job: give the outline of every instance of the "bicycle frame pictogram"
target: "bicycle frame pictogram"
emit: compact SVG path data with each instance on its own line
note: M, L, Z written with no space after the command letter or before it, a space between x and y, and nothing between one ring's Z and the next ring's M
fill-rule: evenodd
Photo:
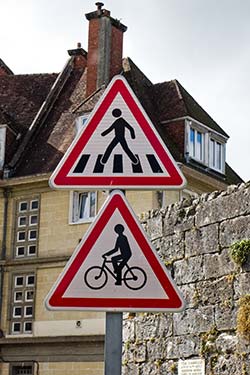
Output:
M103 261L102 266L93 266L87 269L84 275L84 282L90 289L97 290L104 288L108 281L108 275L112 276L117 281L117 275L112 271L108 265L109 263L112 264L112 261L105 258ZM130 267L128 264L126 264L124 273L122 279L126 287L132 290L137 290L142 289L145 285L147 281L147 276L145 272L142 268L135 266Z

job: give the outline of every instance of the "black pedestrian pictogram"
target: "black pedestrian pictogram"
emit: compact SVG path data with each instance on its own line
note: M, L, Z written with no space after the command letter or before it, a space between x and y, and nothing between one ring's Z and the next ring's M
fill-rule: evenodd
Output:
M122 224L117 224L114 228L114 230L117 235L114 248L103 254L102 256L104 259L102 266L94 266L89 268L86 272L84 276L84 281L88 287L95 290L103 288L106 284L108 280L108 272L116 280L115 285L121 286L123 280L124 284L130 289L135 290L141 289L145 285L147 280L147 276L145 272L142 268L134 266L132 267L128 266L128 261L131 257L132 253L127 236L123 233L125 229ZM118 251L119 254L112 256L110 260L107 258ZM107 265L111 262L113 266L113 270ZM126 270L122 278L122 274L124 267Z
M126 120L122 117L122 112L120 109L116 108L112 111L112 115L116 118L117 118L110 127L101 133L102 136L105 136L114 130L115 134L115 136L106 149L100 161L102 164L106 164L114 148L119 144L120 144L123 149L126 153L127 155L130 159L132 163L136 165L139 161L135 154L131 151L128 145L126 140L125 133L126 127L130 132L131 138L136 139L135 132L132 126L128 124Z

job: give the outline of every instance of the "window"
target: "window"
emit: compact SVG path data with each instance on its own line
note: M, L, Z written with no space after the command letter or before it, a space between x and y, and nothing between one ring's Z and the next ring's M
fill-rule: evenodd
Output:
M210 138L209 160L209 166L212 168L222 172L224 171L224 162L225 164L224 158L225 160L224 153L224 145L217 141L217 140Z
M10 375L33 375L34 371L33 370L33 365L29 363L20 363L17 365L16 364L11 366L11 370Z
M216 171L223 173L225 172L225 158L226 138L203 125L194 121L187 120L187 152L190 158L195 160L207 167Z
M190 157L194 157L193 158L203 162L204 160L204 134L201 132L191 127L190 126L189 137L189 153Z
M72 203L71 205L72 209L71 222L76 223L89 221L93 219L95 217L96 213L96 192L73 192L72 196L71 197Z
M29 273L28 274L16 275L13 276L13 289L12 300L10 305L12 310L11 315L11 323L10 328L12 334L28 334L32 333L32 322L34 318L34 306L35 284L35 273Z
M28 257L33 256L31 257L37 256L38 245L39 225L39 213L40 203L39 198L33 196L33 197L17 201L16 208L16 222L15 228L16 238L14 242L14 249L13 254L14 258L21 258Z

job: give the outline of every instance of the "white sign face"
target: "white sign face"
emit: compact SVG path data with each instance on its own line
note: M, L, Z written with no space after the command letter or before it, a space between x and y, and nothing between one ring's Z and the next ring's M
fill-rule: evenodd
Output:
M186 183L185 178L157 131L123 76L115 76L111 82L89 117L85 125L79 133L50 178L50 185L55 188L85 188L92 189L96 187L103 188L120 188L125 189L144 188L151 189L166 188L177 189L182 188Z
M72 256L58 280L46 299L46 306L50 309L71 309L113 311L181 311L184 307L184 302L181 297L176 286L165 268L161 263L131 208L122 193L114 191L112 192Z
M189 360L179 360L178 365L178 375L205 375L205 360L203 359L191 359Z

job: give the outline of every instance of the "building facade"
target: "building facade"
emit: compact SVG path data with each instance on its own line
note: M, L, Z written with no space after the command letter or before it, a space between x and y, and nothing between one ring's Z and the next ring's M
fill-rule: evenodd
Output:
M0 342L0 372L4 375L37 374L43 375L70 374L103 374L104 313L97 312L80 312L46 311L44 304L44 299L107 196L108 191L53 191L47 183L50 176L98 100L112 77L121 73L127 80L187 179L187 187L181 191L127 191L126 196L139 217L145 211L158 208L189 196L223 189L230 184L235 184L242 181L226 162L225 152L228 135L203 109L182 86L177 80L153 84L130 59L122 56L123 35L127 28L119 21L111 17L110 12L97 3L97 10L86 15L89 25L88 53L78 44L77 48L68 51L69 58L60 74L37 74L15 75L1 59L0 61L0 227L1 252L0 267L0 309L1 319Z

